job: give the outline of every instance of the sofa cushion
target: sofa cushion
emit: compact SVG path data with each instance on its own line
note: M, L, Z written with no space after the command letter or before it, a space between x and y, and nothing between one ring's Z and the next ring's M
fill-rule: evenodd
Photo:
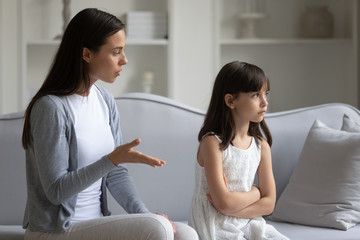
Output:
M21 225L0 225L0 239L7 240L22 240L24 239L25 229L23 229Z
M323 227L328 227L346 230L360 222L360 177L359 173L360 167L360 134L331 129L317 119L311 128L306 140L297 165L284 192L278 201L271 220L278 220L307 225Z
M344 114L343 118L343 122L342 125L341 130L349 132L360 133L360 123L358 123L352 120L348 115Z
M309 226L302 225L290 223L280 222L268 221L266 222L274 227L280 232L287 237L292 240L359 240L360 232L360 224L353 227L346 231L330 228L325 228Z

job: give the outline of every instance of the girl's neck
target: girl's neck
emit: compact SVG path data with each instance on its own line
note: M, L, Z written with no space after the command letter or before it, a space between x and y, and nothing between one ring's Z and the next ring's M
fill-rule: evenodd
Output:
M235 136L236 136L240 138L246 138L248 135L248 133L250 122L242 122L239 121L235 122Z
M250 123L248 122L246 123L241 124L239 123L235 123L235 137L233 141L232 142L233 146L234 146L241 149L246 149L250 146L251 142L251 138L248 133L249 125Z

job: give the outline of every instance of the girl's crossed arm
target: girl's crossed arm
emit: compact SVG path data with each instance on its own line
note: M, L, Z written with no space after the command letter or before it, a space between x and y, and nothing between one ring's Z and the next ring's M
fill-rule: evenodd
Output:
M248 219L264 215L268 215L272 213L275 205L276 199L276 187L272 168L271 153L269 144L264 140L262 140L261 145L261 160L260 164L258 168L258 178L259 188L261 196L259 200L247 207L239 211L231 212L233 213L227 214L229 215L241 218L246 218Z
M258 188L254 187L251 191L247 192L237 192L229 190L224 179L223 169L222 162L222 152L219 146L219 143L215 136L207 136L201 141L198 154L198 160L199 164L205 168L206 177L208 185L211 202L216 209L223 214L227 215L231 215L242 210L258 201L260 198L260 193Z

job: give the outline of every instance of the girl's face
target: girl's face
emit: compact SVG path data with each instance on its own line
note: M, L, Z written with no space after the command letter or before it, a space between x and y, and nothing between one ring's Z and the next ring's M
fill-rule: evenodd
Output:
M89 63L89 73L92 84L99 79L105 82L109 83L113 83L120 74L122 70L122 66L128 63L124 50L126 41L125 38L125 34L124 30L121 30L106 38L106 43L100 47L100 48L96 53L84 47L84 52L83 57L85 61Z
M233 98L232 105L228 105L232 111L233 115L235 121L243 121L258 122L262 121L266 112L268 104L267 98L268 92L266 87L263 87L260 91L256 92L249 92L245 93L243 92L239 93L237 97Z

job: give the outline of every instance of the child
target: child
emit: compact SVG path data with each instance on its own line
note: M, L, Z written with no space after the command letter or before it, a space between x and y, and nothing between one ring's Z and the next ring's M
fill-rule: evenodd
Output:
M269 80L260 68L251 64L236 61L227 64L221 69L216 79L208 111L198 137L200 143L197 156L196 177L196 185L192 203L189 224L198 231L200 239L204 240L239 239L288 239L274 229L271 225L267 225L262 216L272 213L276 199L276 188L272 170L270 146L272 142L271 134L264 120L264 116L268 106L267 97L269 89ZM259 186L252 185L257 172Z

